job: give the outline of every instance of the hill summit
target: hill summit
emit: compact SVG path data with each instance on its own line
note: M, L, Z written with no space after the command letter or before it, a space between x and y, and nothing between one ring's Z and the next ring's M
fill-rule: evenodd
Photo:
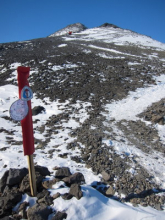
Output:
M100 27L106 27L119 28L119 27L113 24L107 23L102 24Z
M60 36L68 34L69 32L76 33L83 31L84 30L88 28L83 25L84 24L79 23L75 23L70 25L69 25L64 28L63 28L58 31L57 31L49 36L49 37Z

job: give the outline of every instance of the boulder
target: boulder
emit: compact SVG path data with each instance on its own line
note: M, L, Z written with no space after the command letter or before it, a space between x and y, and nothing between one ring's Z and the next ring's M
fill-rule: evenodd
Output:
M53 203L53 197L49 196L51 195L47 195L37 201L40 205L42 203L47 205L48 206L52 205Z
M34 116L39 114L43 112L44 110L45 112L45 108L41 106L37 106L33 108L32 111L32 115Z
M102 173L102 177L105 181L109 181L111 178L110 173L109 175L106 171L102 171L101 175Z
M6 184L12 186L20 183L24 177L28 174L28 172L27 168L17 169L11 168L10 167L9 172L7 179Z
M50 172L47 167L43 167L43 166L36 165L35 167L35 171L40 173L40 175L45 176L50 176Z
M51 220L62 220L67 218L67 214L64 212L60 212L59 210L56 214Z
M3 191L5 188L7 180L9 174L9 170L7 170L3 175L1 179L0 180L0 192L3 193Z
M39 193L38 192L36 196L38 200L48 195L50 195L50 192L44 189L42 192Z
M18 209L18 211L21 215L23 219L27 219L27 214L26 209L29 205L29 203L28 202L25 202L21 203Z
M105 191L106 196L113 196L115 193L115 191L112 186L108 186L110 187L106 190L106 193Z
M0 218L6 215L11 213L12 211L12 210L17 203L20 202L21 198L22 200L22 193L18 192L16 193L5 193L7 194L3 197L0 197Z
M56 199L62 195L58 192L52 196L54 200L55 199Z
M82 173L78 172L68 177L66 177L62 179L66 184L66 185L71 186L72 184L76 184L74 183L81 185L79 184L84 184L85 183L85 179Z
M31 207L27 210L27 214L28 220L47 220L49 215L53 212L52 211L51 209L46 206L48 205L40 204L35 204L35 205Z
M152 119L152 122L156 124L157 123L161 125L164 125L164 117L160 115L153 115L151 121Z
M77 198L78 200L82 198L80 197L83 197L83 192L81 190L81 186L77 184L72 184L70 188L69 194L70 194Z
M53 204L53 197L50 196L50 192L46 190L43 190L43 191L37 194L37 199L38 197L37 203L43 203L49 206L52 204Z
M29 174L27 174L22 181L20 185L20 191L26 193L26 192L30 192L30 185L29 178ZM36 181L37 189L40 189L42 185L43 177L44 176L42 176L38 173L36 171Z
M58 182L60 180L56 179L52 179L54 180L49 180L42 182L42 186L46 189L52 189L52 186Z
M70 193L66 193L61 196L64 200L68 200L72 199L73 195L70 194Z
M63 168L59 168L56 172L55 177L61 179L66 178L64 177L69 177L71 174L70 169L67 167L61 167Z

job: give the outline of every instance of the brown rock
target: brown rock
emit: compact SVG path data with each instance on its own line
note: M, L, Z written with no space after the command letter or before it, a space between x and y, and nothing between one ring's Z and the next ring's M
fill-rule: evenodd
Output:
M115 193L115 191L111 185L106 191L105 195L106 193L106 196L113 196Z
M80 197L83 197L83 192L81 191L81 187L77 184L72 184L70 188L69 194L70 194L77 198L78 200L82 198Z
M42 182L42 186L46 189L52 189L52 186L58 182L60 180L56 179L52 179L54 180L50 180Z
M62 195L62 198L65 200L69 200L74 196L69 193L66 193Z
M58 192L52 196L54 200L55 199L56 199L62 195Z
M101 175L102 173L102 178L106 181L110 180L111 177L110 174L109 175L106 171L102 171Z
M153 115L152 118L152 122L160 124L160 125L164 125L164 117L160 115Z

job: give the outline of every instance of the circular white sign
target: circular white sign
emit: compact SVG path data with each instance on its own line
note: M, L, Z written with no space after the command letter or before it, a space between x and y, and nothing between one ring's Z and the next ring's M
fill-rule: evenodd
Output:
M13 120L20 121L24 119L26 117L28 113L28 107L27 102L20 99L16 101L11 105L10 109L9 113L10 111L10 115Z

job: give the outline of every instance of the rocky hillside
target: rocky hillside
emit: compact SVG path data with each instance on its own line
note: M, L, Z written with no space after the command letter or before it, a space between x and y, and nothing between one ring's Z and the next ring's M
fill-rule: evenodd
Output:
M19 65L28 66L32 69L29 81L35 96L32 107L42 106L47 117L41 113L33 117L34 125L35 149L35 164L47 166L53 172L53 167L72 164L78 169L86 176L89 170L101 180L88 182L105 195L123 202L130 202L135 205L151 206L159 210L164 209L165 199L165 173L162 174L165 163L165 146L163 137L160 131L164 129L164 100L165 96L161 91L157 97L151 95L147 106L143 110L142 105L133 106L129 118L127 109L122 101L134 94L133 100L140 100L141 88L151 92L155 91L155 86L159 86L165 73L165 45L148 37L107 23L95 28L88 29L83 25L78 23L69 26L47 37L28 41L0 44L0 85L1 91L7 91L8 85L12 85L13 90L17 86L16 69ZM1 143L0 151L3 156L11 152L10 146L17 146L20 151L20 158L22 154L21 137L17 136L17 123L11 121L6 108L0 116L4 123L0 125L0 134L7 138ZM2 168L0 175L13 166L10 162L6 162L5 156L1 158L0 163ZM121 108L124 116L119 119L116 115ZM14 164L23 167L24 163L20 161ZM60 165L54 162L55 158L60 159ZM118 107L113 112L114 107L113 102ZM131 114L137 111L136 118ZM7 123L13 126L8 130ZM0 98L2 105L6 101ZM58 103L55 109L52 103ZM40 160L42 155L44 159ZM108 186L110 191L107 192Z

